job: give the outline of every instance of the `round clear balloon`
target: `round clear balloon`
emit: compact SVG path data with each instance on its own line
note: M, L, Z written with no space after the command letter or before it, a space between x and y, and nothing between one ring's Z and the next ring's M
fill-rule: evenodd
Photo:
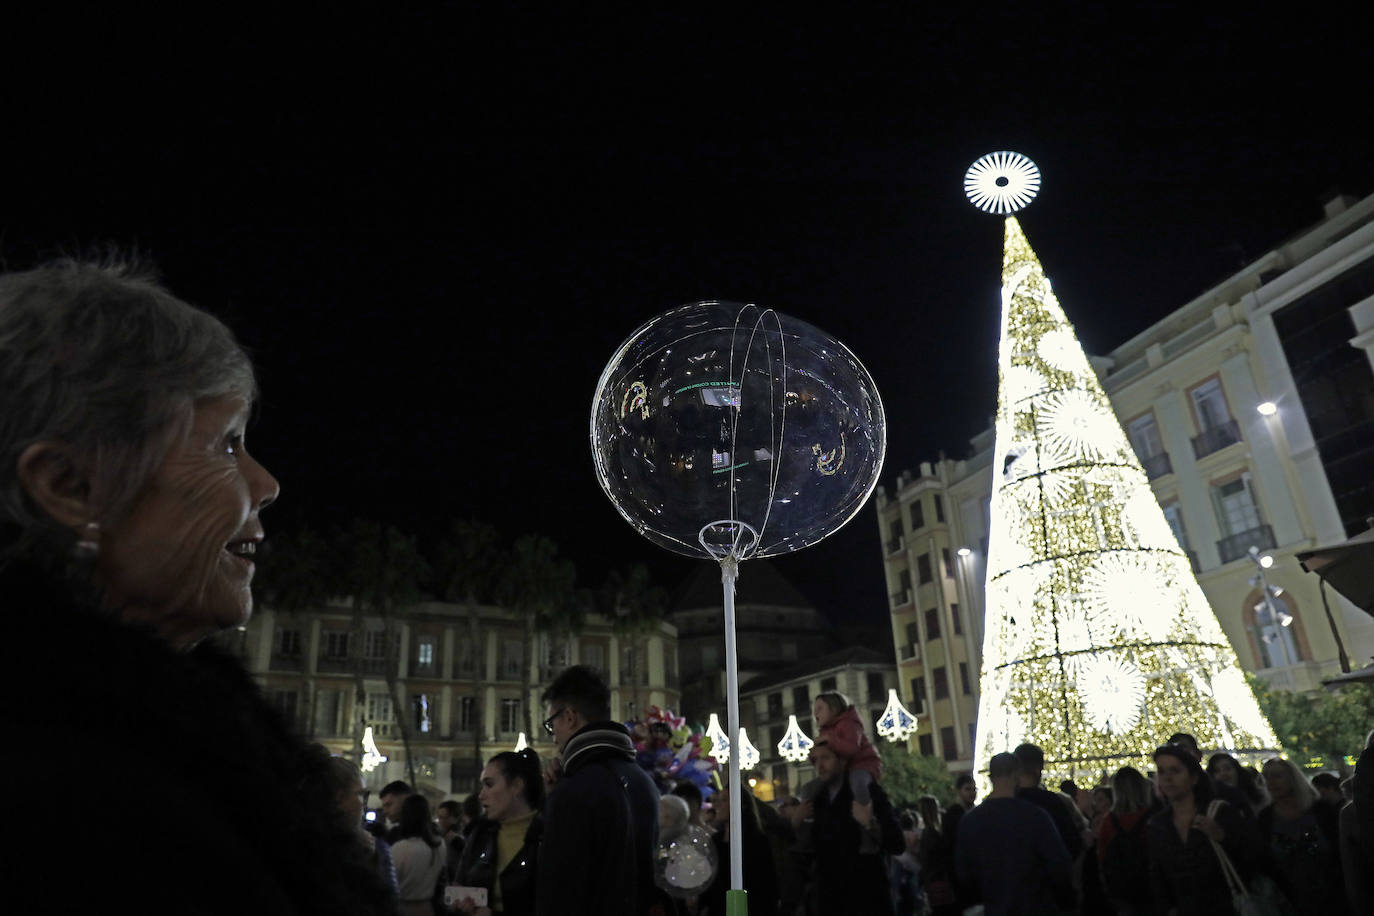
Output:
M658 886L675 898L685 898L703 893L711 884L717 868L717 857L713 841L709 834L701 827L690 825L669 839L661 839L655 858L655 879Z
M659 546L689 556L719 559L730 552L739 559L782 555L813 544L841 527L860 510L876 485L885 454L886 434L883 406L870 374L847 347L814 326L770 309L709 300L676 308L643 324L619 347L603 372L593 400L590 435L597 478L617 510L640 533Z

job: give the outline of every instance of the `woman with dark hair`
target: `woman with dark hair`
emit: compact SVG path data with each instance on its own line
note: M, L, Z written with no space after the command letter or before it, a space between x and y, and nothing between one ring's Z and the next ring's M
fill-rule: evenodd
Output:
M436 832L429 803L423 795L416 793L407 796L402 804L398 830L400 838L392 847L392 856L395 866L403 916L434 916L434 901L446 860L442 842Z
M1156 785L1166 807L1148 819L1146 830L1152 891L1157 907L1181 916L1205 916L1232 911L1232 893L1213 845L1218 843L1244 879L1260 857L1260 849L1246 820L1234 807L1223 802L1209 815L1212 792L1198 761L1188 749L1170 743L1155 750Z
M309 751L233 655L209 637L245 624L253 612L252 582L264 529L261 516L278 495L278 483L245 447L245 434L258 390L250 359L225 324L173 296L152 276L129 266L66 261L0 277L0 582L8 643L22 650L24 665L7 665L12 681L32 671L62 671L38 703L18 704L12 726L42 743L46 763L33 772L32 792L59 800L51 816L30 828L10 868L27 876L8 908L27 913L82 908L93 889L105 898L135 900L139 913L380 913L392 910L392 894L369 866L354 829L340 819L329 785L328 754ZM46 852L67 839L68 825L88 819L89 797L70 788L89 782L90 749L100 747L102 781L157 798L81 865L79 887L71 883L71 867ZM54 727L53 709L81 709L81 729ZM209 826L191 842L167 841L185 834L187 811ZM22 897L30 888L51 896L32 907ZM28 689L27 683L10 683L12 695Z
M713 882L701 897L701 913L705 916L725 916L726 892L730 885L730 820L735 817L740 818L744 888L748 893L748 909L751 916L777 916L779 896L776 868L769 842L762 828L754 797L746 785L741 785L741 804L736 805L728 789L723 789L711 795L711 802L720 828L715 835L718 867Z
M1267 804L1268 800L1252 772L1248 769L1242 768L1238 760L1228 753L1220 752L1214 754L1208 759L1207 774L1216 783L1231 787L1238 796L1237 801L1246 807L1241 813L1248 817L1252 816Z
M963 909L958 896L953 867L954 838L945 836L941 830L943 815L937 799L929 794L917 798L917 810L924 825L918 848L918 859L921 884L932 913L936 916L961 913Z
M491 758L481 773L478 798L485 814L475 822L465 845L456 876L457 885L487 890L487 905L481 908L466 897L452 911L482 916L498 913L531 916L534 912L539 847L543 832L541 813L544 802L544 784L540 759L531 748L516 752L503 752Z

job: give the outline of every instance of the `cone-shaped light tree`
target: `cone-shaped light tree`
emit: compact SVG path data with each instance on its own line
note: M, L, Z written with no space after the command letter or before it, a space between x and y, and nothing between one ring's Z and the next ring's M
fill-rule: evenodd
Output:
M1047 776L1095 775L1129 764L1144 769L1153 750L1177 730L1192 733L1203 748L1224 748L1244 754L1277 748L1277 741L1149 486L1147 477L1015 216L1005 222L998 401L981 690L975 764L983 774L992 755L1029 741L1045 750Z

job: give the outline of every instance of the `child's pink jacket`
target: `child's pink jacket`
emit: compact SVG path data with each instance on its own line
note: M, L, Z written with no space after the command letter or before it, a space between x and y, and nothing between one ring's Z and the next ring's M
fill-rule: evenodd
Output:
M836 755L846 761L849 769L867 770L877 781L881 776L882 762L875 748L867 738L863 724L855 707L851 705L846 711L826 725L821 727L818 740L824 740Z

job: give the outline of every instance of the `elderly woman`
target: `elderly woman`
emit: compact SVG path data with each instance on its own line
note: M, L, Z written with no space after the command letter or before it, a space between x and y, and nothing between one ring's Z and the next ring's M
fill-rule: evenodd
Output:
M64 262L0 277L0 587L11 650L24 652L24 670L42 672L44 680L11 684L13 733L22 736L25 797L55 799L60 811L27 827L14 872L25 876L16 888L41 898L20 911L66 911L128 900L143 913L388 913L393 900L336 814L324 755L310 752L266 703L240 663L205 637L249 620L255 552L265 533L259 515L277 497L278 483L245 449L245 430L257 388L250 362L226 326L129 269ZM78 823L91 850L77 864L60 855ZM119 813L92 821L93 809Z
M1304 774L1289 760L1276 757L1265 760L1262 770L1264 781L1272 801L1259 812L1255 822L1260 838L1267 845L1283 888L1297 913L1341 915L1348 912L1339 842L1339 809L1322 800Z

